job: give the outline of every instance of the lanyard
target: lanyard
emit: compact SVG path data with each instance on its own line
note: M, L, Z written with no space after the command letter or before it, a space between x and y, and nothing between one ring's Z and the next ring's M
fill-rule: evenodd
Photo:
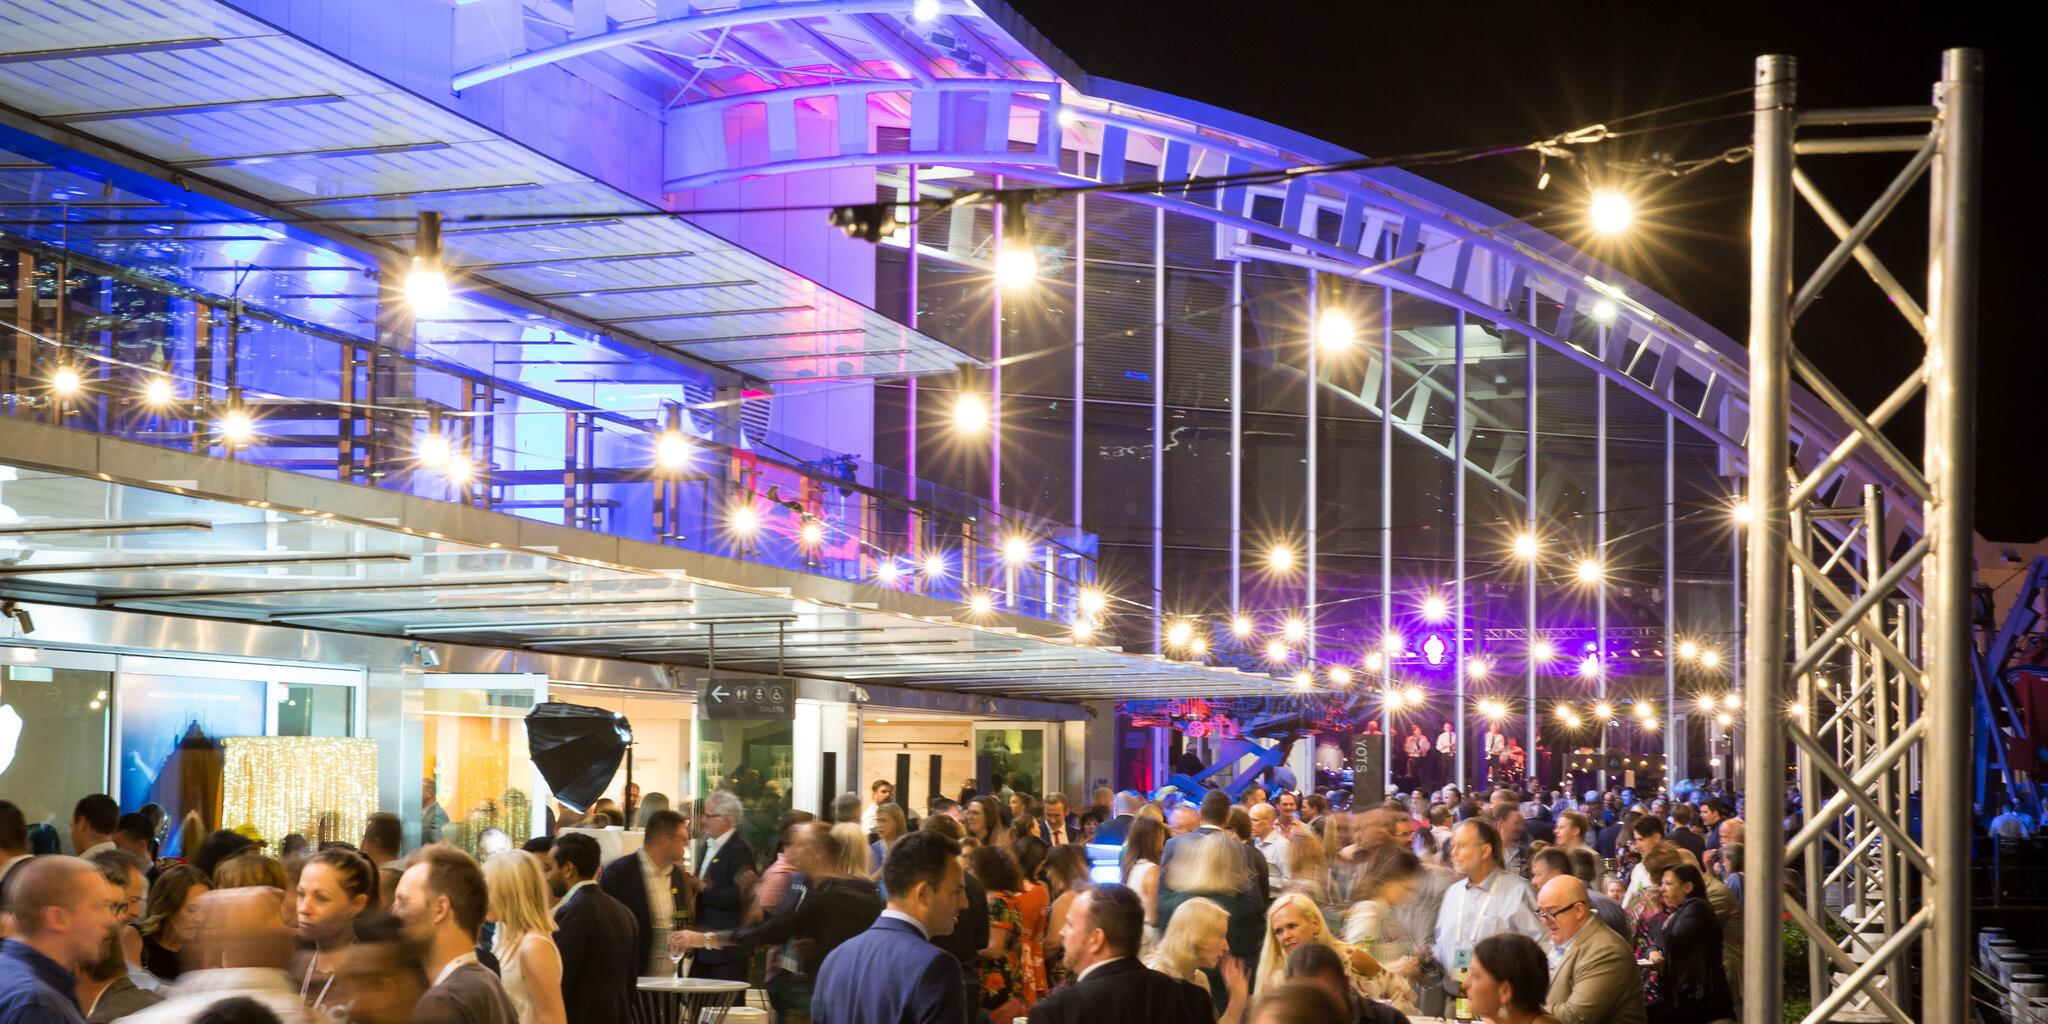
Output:
M437 975L434 982L434 986L438 987L456 970L467 964L474 964L479 962L474 952L465 952L452 959Z

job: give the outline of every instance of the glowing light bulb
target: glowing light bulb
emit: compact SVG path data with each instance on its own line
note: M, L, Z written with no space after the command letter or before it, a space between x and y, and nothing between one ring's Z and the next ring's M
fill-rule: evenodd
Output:
M1590 584L1600 582L1602 571L1600 564L1597 560L1587 558L1579 560L1575 570L1578 580L1582 583Z
M1407 703L1405 694L1397 690L1388 690L1383 695L1383 704L1390 710L1397 711L1403 709Z
M1696 659L1700 656L1700 648L1696 642L1689 640L1679 642L1677 653L1681 659L1689 661Z
M1565 724L1570 728L1575 729L1579 728L1583 723L1581 717L1574 712L1567 711L1563 716Z
M56 369L51 378L51 389L57 396L66 398L76 395L82 387L81 376L76 368L66 365Z
M977 394L969 392L963 392L956 398L953 409L953 420L955 428L963 433L976 434L988 429L990 419L990 410L985 400Z
M1305 689L1310 688L1313 683L1313 677L1311 673L1306 670L1301 670L1296 673L1293 680L1297 687Z
M1020 564L1028 560L1031 554L1031 544L1027 538L1020 536L1012 536L1006 540L1003 548L1005 561L1012 565Z
M1325 308L1319 314L1316 326L1316 342L1323 351L1333 353L1341 352L1350 348L1355 342L1355 328L1350 317L1345 311L1335 308Z
M1556 654L1555 646L1549 641L1540 639L1530 644L1529 655L1531 659L1540 663L1549 661L1555 658Z
M947 565L944 556L940 554L934 553L926 556L922 562L922 570L924 575L929 578L944 578L947 574Z
M1639 722L1639 727L1645 731L1656 731L1659 726L1659 722L1653 718L1644 718Z
M1580 662L1578 673L1582 678L1597 678L1601 673L1601 664L1597 655L1588 655Z
M1278 640L1271 640L1265 646L1265 652L1266 660L1275 663L1282 663L1288 660L1290 656L1290 650L1285 644Z
M1425 696L1424 692L1419 686L1413 685L1409 685L1404 692L1407 702L1411 705L1420 705L1424 702Z
M1725 712L1717 715L1717 723L1724 728L1733 725L1733 716Z
M1090 639L1094 633L1094 624L1084 620L1077 620L1071 624L1071 634L1074 641L1079 642L1084 642Z
M1738 500L1731 505L1730 514L1734 522L1740 525L1749 525L1753 520L1753 510L1751 504L1745 500Z
M1014 290L1030 285L1038 278L1040 270L1039 258L1035 249L1026 243L1006 243L997 254L995 262L995 276L1000 287L1006 290Z
M447 463L452 453L452 446L447 436L436 429L423 436L417 447L417 462L428 467L441 467Z
M1490 665L1484 657L1475 657L1467 662L1467 675L1470 680L1484 680L1490 672Z
M1556 709L1556 715L1561 720L1569 721L1574 717L1574 713L1570 707L1565 705L1559 705Z
M736 534L743 538L751 537L759 528L759 516L750 501L740 501L733 509L729 517L729 527Z
M1405 649L1403 637L1398 631L1388 631L1381 639L1380 647L1391 657L1401 655Z
M690 464L692 456L692 446L680 431L671 429L662 431L657 438L655 448L656 465L665 470L674 471L684 469Z
M1611 325L1618 318L1619 308L1616 303L1608 299L1600 299L1590 307L1589 316L1596 322L1603 325Z
M1295 554L1291 547L1283 545L1275 545L1267 552L1267 563L1270 570L1277 572L1285 572L1293 568L1295 561Z
M1188 643L1186 649L1189 655L1199 657L1207 653L1208 647L1208 640L1200 636L1195 636Z
M1061 107L1056 114L1056 123L1063 128L1069 128L1078 122L1078 116L1071 108Z
M1339 665L1328 668L1327 675L1331 683L1338 686L1348 686L1353 682L1353 676L1351 670L1345 666Z
M159 407L169 404L174 398L172 382L168 377L162 374L152 375L144 389L144 399L149 405Z
M1603 701L1595 705L1594 711L1595 717L1604 721L1613 719L1613 708L1611 704Z
M927 23L938 17L941 9L938 0L914 0L911 9L911 17L914 22L921 23Z
M815 548L824 541L824 529L822 524L815 520L806 520L799 529L799 539L802 546Z
M1376 650L1366 652L1363 661L1364 667L1371 672L1380 672L1384 665L1384 655Z
M1803 701L1793 701L1788 706L1788 714L1794 718L1803 721L1806 715L1806 706Z
M473 479L475 472L474 462L466 455L460 454L451 454L442 470L443 475L453 484L464 485Z
M900 580L903 570L893 561L882 563L877 569L876 574L878 581L885 585L893 586Z
M1735 692L1730 692L1724 696L1723 701L1725 707L1732 711L1741 709L1742 704L1742 699L1740 694Z
M1106 596L1100 589L1088 588L1081 591L1078 598L1078 605L1084 613L1091 616L1098 615L1103 612L1106 606Z
M1517 536L1514 541L1513 548L1516 557L1525 560L1535 559L1540 552L1540 544L1538 539L1533 533L1524 533Z
M404 282L404 292L415 316L434 317L446 310L450 297L450 288L447 276L436 260L415 258Z
M1165 631L1165 639L1168 646L1175 648L1182 648L1187 646L1193 638L1193 626L1185 620L1175 620L1168 625Z
M1591 225L1598 233L1610 235L1618 234L1629 229L1634 217L1633 202L1626 196L1613 190L1604 190L1593 193L1589 203L1588 214Z
M1703 695L1698 698L1697 703L1700 710L1705 713L1712 713L1717 706L1717 700L1711 695Z
M254 432L253 420L247 412L237 409L229 412L219 421L218 430L221 437L228 442L234 444L245 444L253 438Z
M1247 637L1253 632L1255 625L1251 618L1240 615L1233 619L1232 628L1233 634L1239 638Z
M1283 636L1291 643L1297 643L1305 639L1307 626L1304 621L1298 617L1290 616L1283 624Z
M1422 614L1425 619L1432 622L1443 622L1449 617L1449 608L1447 600L1439 595L1432 594L1424 598L1422 605Z
M1720 657L1717 651L1710 649L1706 649L1701 652L1699 656L1700 665L1710 669L1717 667Z
M969 604L970 610L977 615L985 615L991 612L993 605L992 597L986 592L977 592L970 597Z
M1655 718L1654 705L1646 703L1638 703L1634 705L1634 713L1638 719L1647 721Z

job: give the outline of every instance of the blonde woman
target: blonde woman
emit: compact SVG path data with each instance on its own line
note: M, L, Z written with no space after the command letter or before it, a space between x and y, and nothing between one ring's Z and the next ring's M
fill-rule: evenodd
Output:
M566 1011L562 993L562 960L552 937L554 926L548 909L547 886L536 858L522 851L512 850L492 855L483 865L489 900L487 920L496 924L493 951L501 966L501 983L518 1016L518 1024L566 1024Z
M1242 1019L1249 994L1249 978L1243 962L1229 955L1227 936L1229 914L1213 900L1197 897L1179 905L1153 952L1143 958L1145 966L1174 978L1190 982L1208 991L1209 983L1205 968L1219 970L1228 996L1228 1003L1217 1018L1218 1024L1237 1024Z
M1386 973L1366 950L1340 942L1327 927L1320 909L1307 897L1298 893L1286 893L1276 898L1266 917L1267 928L1255 977L1256 987L1262 992L1286 983L1286 966L1288 955L1305 943L1320 943L1331 947L1345 963L1352 986L1362 995L1371 998L1387 998Z
M847 821L833 825L829 833L834 841L838 869L840 873L855 878L866 878L869 874L871 851L865 833L857 822Z

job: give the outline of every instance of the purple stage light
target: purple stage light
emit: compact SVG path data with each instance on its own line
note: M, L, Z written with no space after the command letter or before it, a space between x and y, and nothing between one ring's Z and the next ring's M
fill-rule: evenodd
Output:
M1432 633L1424 640L1423 651L1426 661L1432 666L1440 666L1444 663L1447 645L1439 635Z

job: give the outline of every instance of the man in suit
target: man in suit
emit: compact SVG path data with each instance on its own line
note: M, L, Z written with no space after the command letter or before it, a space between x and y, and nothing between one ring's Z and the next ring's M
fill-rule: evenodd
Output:
M981 976L981 952L989 945L990 911L985 887L970 874L964 877L964 893L961 906L949 931L932 937L931 942L948 953L959 963L964 983L969 990L976 990ZM959 822L944 816L932 816L921 825L921 831L933 831L957 844L965 838L965 832Z
M1228 820L1231 807L1229 795L1219 790L1209 790L1202 798L1199 823L1195 830L1183 836L1175 836L1167 839L1162 853L1159 873L1162 896L1170 890L1168 868L1176 854L1192 848L1192 844L1210 836L1228 835L1224 827ZM1266 860L1251 847L1240 844L1246 869L1255 882L1261 907L1268 903L1270 883Z
M598 887L627 908L637 924L631 962L636 975L674 975L675 963L668 957L667 940L680 918L685 921L698 884L680 867L690 838L687 820L674 811L658 811L648 817L642 848L631 856L621 857L606 865L598 877Z
M1545 1009L1562 1024L1647 1024L1647 1009L1641 974L1628 941L1604 924L1593 912L1583 883L1574 875L1562 875L1547 882L1538 896L1538 914L1556 950Z
M1046 795L1043 804L1047 831L1046 836L1048 844L1055 846L1078 843L1080 834L1075 816L1070 813L1066 798L1063 793L1054 792Z
M1202 1024L1213 1019L1213 1005L1207 992L1193 984L1146 968L1137 958L1143 927L1144 908L1136 892L1125 886L1111 883L1097 885L1075 897L1061 933L1066 960L1076 973L1074 982L1039 1001L1030 1009L1029 1024L1077 1024L1084 1021L1115 1021L1121 1024Z
M743 810L738 795L723 789L709 795L704 801L702 813L706 838L700 842L695 864L699 887L696 928L705 931L726 931L744 925L748 893L760 873L753 849L738 830ZM691 976L725 980L746 981L752 949L704 949L697 953Z
M1116 793L1113 804L1113 816L1102 824L1092 840L1093 844L1108 846L1120 846L1124 843L1137 811L1144 802L1136 792L1127 790Z
M562 957L562 987L567 1024L612 1024L629 1018L639 970L645 958L637 955L638 926L633 914L622 902L603 891L595 881L601 854L596 841L586 834L570 833L557 838L548 852L550 862L549 885L557 901L554 918L557 928L555 939Z
M951 932L965 895L959 845L934 829L908 834L891 847L883 863L882 878L889 902L873 926L831 951L819 966L810 1008L813 1024L957 1024L968 1019L970 1004L957 961L931 941Z

